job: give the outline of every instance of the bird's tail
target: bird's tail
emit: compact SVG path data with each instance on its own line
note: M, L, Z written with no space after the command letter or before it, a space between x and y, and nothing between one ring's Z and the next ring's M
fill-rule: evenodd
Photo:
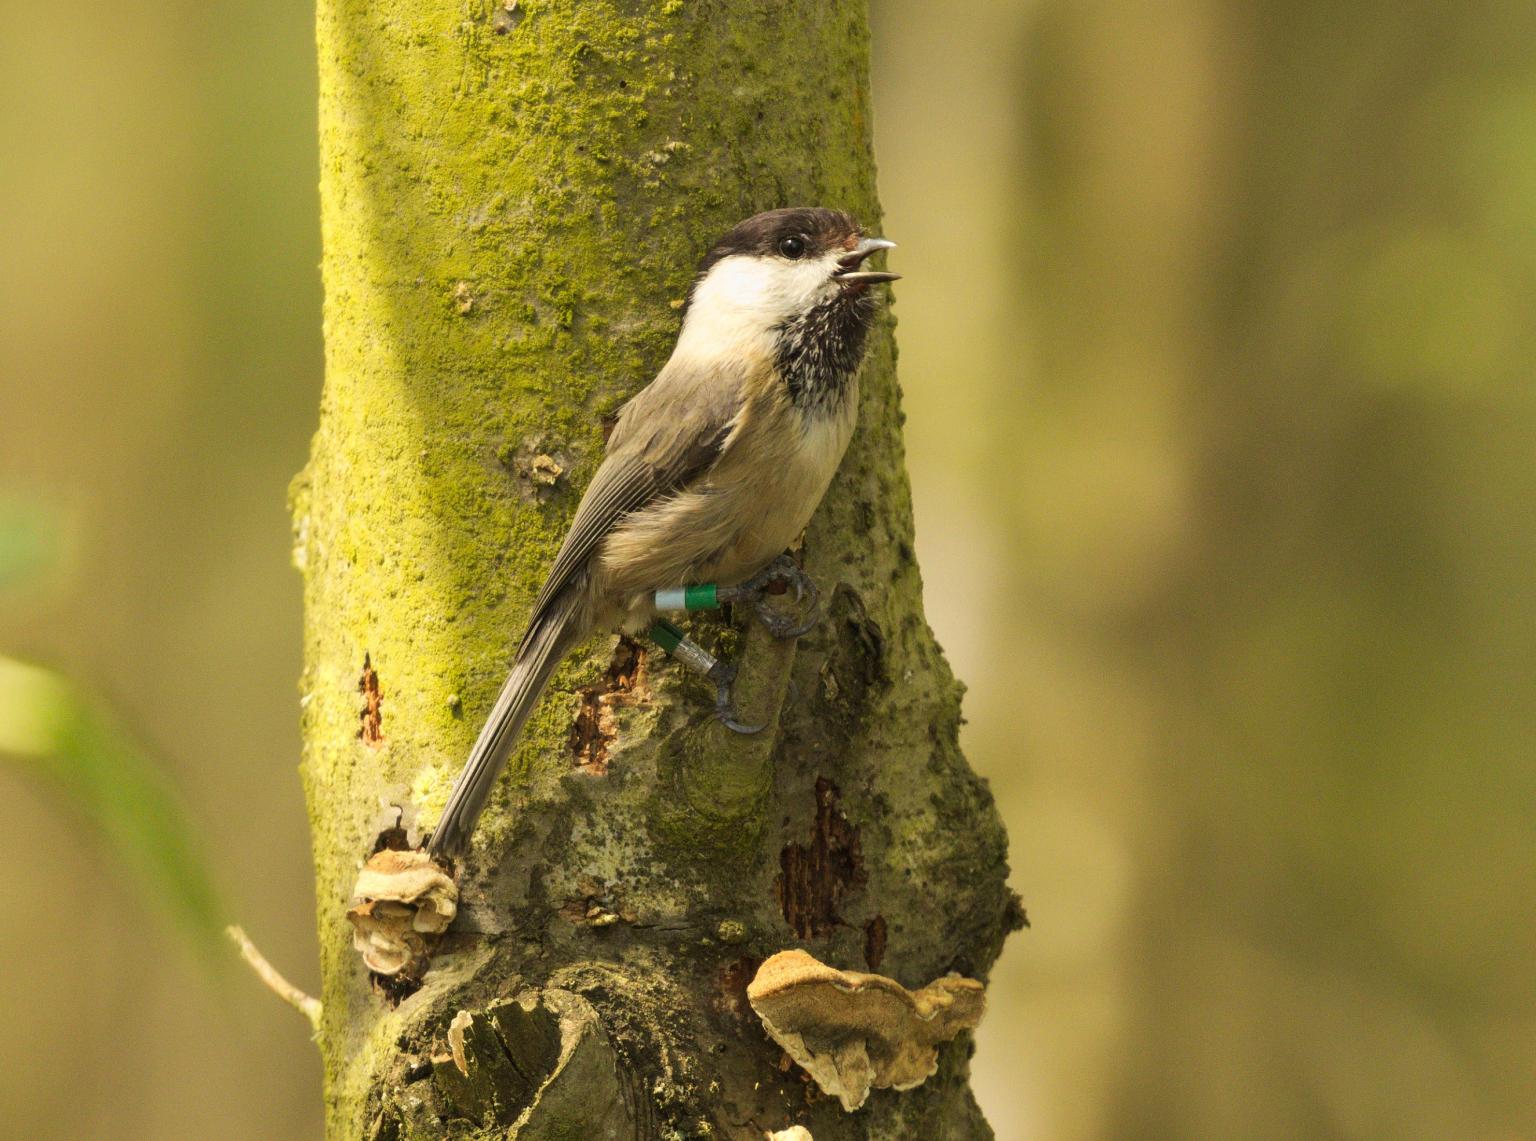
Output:
M432 854L453 857L460 855L465 849L490 792L528 718L558 664L583 636L575 617L580 592L569 590L554 599L534 621L520 645L512 668L454 786L428 847Z

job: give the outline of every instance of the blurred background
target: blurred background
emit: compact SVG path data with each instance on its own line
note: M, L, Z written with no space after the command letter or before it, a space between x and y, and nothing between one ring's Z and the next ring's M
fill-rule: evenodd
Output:
M879 179L904 278L897 292L910 461L931 622L969 688L965 748L999 795L1033 929L1014 937L996 970L975 1064L977 1092L1002 1138L1528 1138L1536 1134L1536 593L1536 385L1536 7L1519 1L985 0L942 5L873 0ZM296 769L301 617L284 498L316 420L321 367L312 13L308 6L150 0L130 13L0 2L0 655L46 662L106 699L130 734L170 770L237 918L299 986L317 986L306 819ZM0 767L13 872L0 878L1 1099L7 1136L272 1139L319 1136L319 1070L305 1022L231 967L222 983L123 876L55 784L9 762Z

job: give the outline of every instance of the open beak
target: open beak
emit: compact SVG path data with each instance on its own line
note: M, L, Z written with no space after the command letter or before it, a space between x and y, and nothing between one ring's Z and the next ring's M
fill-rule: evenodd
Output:
M853 285L865 285L898 280L902 275L890 272L860 270L864 261L879 251L894 248L897 243L880 237L866 237L861 239L853 250L839 259L839 268L832 276L837 282Z

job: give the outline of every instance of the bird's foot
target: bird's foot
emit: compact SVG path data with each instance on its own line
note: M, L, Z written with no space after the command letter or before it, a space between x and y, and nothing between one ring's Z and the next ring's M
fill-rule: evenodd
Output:
M736 667L715 658L695 642L685 636L679 628L669 621L662 619L655 622L650 633L652 638L667 654L715 684L716 690L714 714L727 728L737 733L752 734L763 730L763 725L748 725L736 719L730 688L736 676Z
M732 700L730 688L735 679L737 672L736 667L722 661L717 661L706 676L716 684L715 715L725 727L736 733L748 735L760 732L765 726L761 724L749 725L737 720Z
M819 591L813 579L786 554L779 556L760 572L735 586L720 588L715 592L719 603L745 601L752 605L764 626L775 637L781 639L798 638L813 629L819 620ZM796 603L805 603L802 613L798 618L781 613L768 602L769 595L784 594L792 589Z

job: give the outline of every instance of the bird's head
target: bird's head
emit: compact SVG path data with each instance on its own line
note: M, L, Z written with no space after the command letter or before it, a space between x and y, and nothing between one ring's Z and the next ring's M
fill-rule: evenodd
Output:
M874 311L867 294L870 286L899 279L899 274L863 268L869 257L896 244L883 238L866 236L852 216L834 209L801 207L768 211L744 220L716 242L702 260L688 299L683 339L695 342L698 349L720 348L774 336L780 330L821 310L843 310L863 324Z

